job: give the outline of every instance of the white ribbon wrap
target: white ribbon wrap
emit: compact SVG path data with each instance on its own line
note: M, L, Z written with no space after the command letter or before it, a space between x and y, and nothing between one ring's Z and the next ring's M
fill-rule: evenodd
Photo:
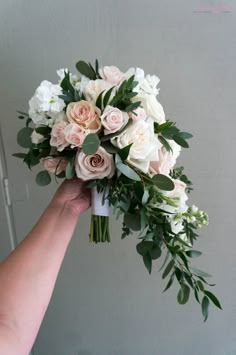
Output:
M91 207L92 211L92 215L103 216L109 216L109 201L107 198L109 190L107 189L105 193L105 198L103 202L103 198L104 192L100 193L97 192L97 188L95 187L91 189L92 195L92 202L91 200L92 205ZM104 205L103 203L104 201Z

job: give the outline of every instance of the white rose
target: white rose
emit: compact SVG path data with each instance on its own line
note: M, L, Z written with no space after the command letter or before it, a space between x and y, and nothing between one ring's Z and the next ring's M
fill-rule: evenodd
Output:
M38 133L34 130L31 135L31 140L33 144L38 144L44 141L45 140L44 136Z
M138 93L144 93L142 92L155 96L159 94L159 89L157 89L157 85L159 84L160 80L156 75L149 75L149 74L145 76L144 70L140 68L131 68L124 74L127 79L133 75L135 75L135 81L139 81L137 82L139 83L135 89Z
M162 105L159 103L154 95L150 95L145 93L146 92L140 92L138 95L133 98L133 100L134 102L141 101L141 105L144 109L146 113L147 117L149 117L153 119L156 122L160 124L164 123L165 121L165 114Z
M87 101L88 101L95 105L97 99L99 95L102 91L106 91L110 89L112 86L110 83L104 80L100 79L95 79L97 80L90 80L84 88L83 93Z
M105 135L119 131L122 128L127 124L129 118L127 113L121 111L117 108L107 105L101 117L101 121L104 128L104 133Z
M35 124L44 124L47 119L47 116L62 111L65 106L64 102L61 98L57 97L62 94L62 88L58 85L53 85L50 81L44 80L36 90L34 95L29 101L29 115L32 119Z
M76 156L75 163L75 169L77 177L85 181L90 180L97 179L110 178L114 175L115 169L112 155L106 152L104 148L100 146L95 154L89 155L84 154L82 150L79 150Z
M148 173L149 169L150 161L159 160L157 152L162 146L162 145L157 138L154 133L153 122L140 120L134 123L118 136L112 139L111 142L116 146L121 149L128 145L132 144L127 161L132 165L136 167L145 173Z

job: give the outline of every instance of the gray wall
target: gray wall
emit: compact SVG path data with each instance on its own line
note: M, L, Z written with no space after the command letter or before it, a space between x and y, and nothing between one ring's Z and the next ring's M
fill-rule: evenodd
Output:
M235 1L159 0L128 0L52 1L8 0L0 3L0 85L1 117L18 241L22 239L43 211L56 187L40 188L34 184L34 173L29 172L21 162L10 156L19 149L14 138L22 123L16 118L16 109L26 110L28 100L42 79L56 80L55 69L66 66L72 70L77 59L92 60L96 57L104 64L115 64L124 70L131 66L141 66L149 73L157 73L161 79L161 91L160 98L168 118L177 121L179 126L194 134L190 150L183 152L180 163L185 164L189 175L196 184L190 200L209 212L211 225L202 231L197 247L205 252L200 262L204 268L214 275L215 291L221 299L224 308L222 312L212 308L208 322L203 324L199 307L192 301L184 307L176 305L176 288L162 295L163 284L156 264L152 276L148 276L135 249L136 242L135 237L120 241L120 223L112 223L112 245L103 246L88 245L88 232L89 212L81 219L66 255L51 302L34 347L33 355L236 355L236 292L235 211L236 207L235 184L235 118L236 6ZM2 241L9 236L1 223L1 248L8 245ZM201 5L210 6L211 13L194 11ZM228 6L229 12L217 12L217 5Z

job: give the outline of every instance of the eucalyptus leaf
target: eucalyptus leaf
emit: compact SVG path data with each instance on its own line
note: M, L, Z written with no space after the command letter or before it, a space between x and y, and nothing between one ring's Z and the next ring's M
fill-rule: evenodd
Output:
M100 143L100 141L98 135L94 133L91 133L87 135L82 145L82 149L84 153L88 155L92 155L96 153L99 147Z
M204 278L205 277L211 277L211 275L207 273L206 272L196 268L191 267L192 270L195 275L196 273L196 275Z
M121 163L116 165L118 170L124 175L130 179L136 181L141 181L141 179L139 175L131 168L127 165Z
M178 136L184 139L185 141L185 139L189 139L193 137L193 135L187 132L180 132L179 131Z
M215 306L222 310L222 307L219 301L215 295L209 291L205 290L204 292L207 297L208 295L208 298L212 301Z
M174 141L179 145L184 148L188 148L189 146L189 144L180 136L176 134L176 135L173 136Z
M186 250L186 255L191 258L195 258L201 256L202 254L202 252L195 250L188 250L187 252Z
M174 267L175 263L173 259L171 259L171 260L167 265L163 273L162 278L163 279L165 279L166 275L167 277L168 275L172 269Z
M144 255L143 256L143 261L145 266L149 273L150 274L151 274L152 266L152 259L149 253L148 252Z
M21 159L26 159L24 158L28 155L24 153L15 153L11 155L13 156Z
M202 300L201 306L202 308L202 314L204 319L204 323L207 320L209 311L209 301L208 297L204 296Z
M51 177L49 173L47 172L49 171L43 170L45 171L40 171L36 176L36 183L40 186L45 186L49 184L50 184L51 180Z
M186 284L182 284L177 297L178 303L184 305L182 304L186 304L188 302L190 293L190 287Z
M104 96L103 101L103 107L105 108L107 105L111 96L112 92L114 88L115 87L113 87L109 89Z
M66 169L65 173L66 179L70 180L71 179L73 178L75 174L74 159L71 159L68 163L66 167Z
M124 161L128 158L129 154L131 148L133 143L132 143L128 145L118 151L119 156L121 157L122 161Z
M153 182L159 189L167 191L172 191L175 187L174 183L170 178L165 175L161 174L157 174L153 176L152 180Z
M175 274L173 273L170 277L170 278L165 288L162 293L163 293L169 289L173 283Z
M90 65L83 61L79 61L76 63L76 67L79 72L83 75L92 80L95 80L96 79L96 75L94 73L93 69L91 69Z
M30 148L32 144L31 137L31 135L33 131L33 129L29 127L24 127L18 132L17 137L17 142L21 147L26 148Z
M125 213L124 218L124 222L126 226L134 231L139 231L141 226L141 221L140 214L137 214Z

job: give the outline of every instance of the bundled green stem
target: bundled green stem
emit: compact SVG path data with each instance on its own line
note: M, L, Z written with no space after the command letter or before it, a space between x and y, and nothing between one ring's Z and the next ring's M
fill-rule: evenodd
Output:
M109 217L107 216L100 216L92 215L91 217L90 232L89 239L91 243L108 242L110 242L109 223Z

